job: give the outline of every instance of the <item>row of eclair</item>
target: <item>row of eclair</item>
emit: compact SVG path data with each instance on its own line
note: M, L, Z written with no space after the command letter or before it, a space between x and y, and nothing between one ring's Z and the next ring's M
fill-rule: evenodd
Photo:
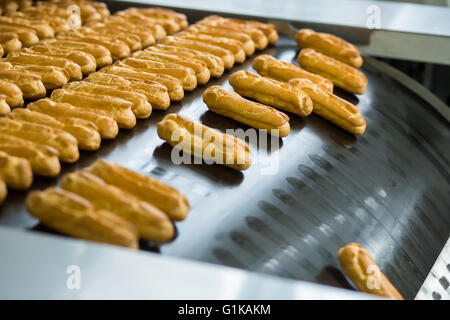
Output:
M163 26L165 21L176 31L186 26L187 22L185 17L169 10L153 8L154 9L140 9L131 16L125 12L119 12L114 16L105 19L101 22L95 22L95 27L83 27L76 31L61 32L56 39L45 40L38 44L18 51L10 51L6 59L0 61L0 115L8 113L13 108L23 106L24 100L34 100L45 96L47 89L54 89L59 88L71 81L76 81L102 67L112 64L114 59L129 57L132 52L153 44L168 34Z
M204 40L187 40L185 44L180 37L166 37L158 44L134 53L132 57L117 61L112 65L90 74L84 80L67 83L61 88L53 91L50 98L41 99L28 104L26 109L16 108L5 117L0 119L0 149L13 157L21 157L27 159L33 172L38 175L55 176L59 174L61 167L59 162L75 162L79 157L78 149L95 150L99 148L101 139L114 139L120 127L128 129L135 127L136 119L149 117L153 109L167 109L172 101L180 101L184 96L184 91L193 89L199 84L207 83L211 76L220 78L225 68L225 62L228 58L235 59L232 51ZM258 34L262 43L266 46L270 43L262 29L265 25L254 22L245 22L250 25L244 28L248 33ZM236 20L233 35L247 41L247 46L252 46L253 40L244 32L239 32L240 24ZM216 32L211 34L211 38L223 41L232 40L217 33L222 27L216 26ZM244 41L235 40L237 44L244 47ZM28 181L23 188L27 188L32 181ZM21 148L12 148L13 144ZM270 33L274 42L273 32Z
M77 172L70 173L62 177L60 188L51 187L43 191L33 191L27 196L26 204L28 211L45 225L52 229L67 235L88 240L134 248L138 248L138 242L139 238L151 240L157 243L163 243L171 240L174 236L175 230L172 222L185 219L189 210L189 203L185 196L173 187L148 176L130 170L113 163L102 160L98 160L89 167Z
M10 8L5 12L5 16L0 16L0 57L11 52L35 45L44 40L53 38L58 34L69 31L74 28L75 22L71 21L73 13L70 9L73 4L79 9L80 24L96 21L101 21L109 17L110 13L105 4L86 0L62 0L57 3L38 1L33 3L26 1L22 4L17 1L11 1L6 4Z

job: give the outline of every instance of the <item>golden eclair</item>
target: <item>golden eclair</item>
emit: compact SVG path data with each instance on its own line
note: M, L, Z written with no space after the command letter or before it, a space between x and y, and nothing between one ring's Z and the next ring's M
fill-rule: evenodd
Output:
M322 53L356 68L360 68L363 64L363 60L358 49L353 45L339 37L326 33L318 33L311 29L300 29L295 38L298 45L302 48L311 48L318 52Z
M171 20L175 21L180 27L182 30L188 26L188 23L186 15L167 9L159 8L153 7L155 8L129 8L116 14L122 14L126 15L135 13L140 14L146 17L151 17L164 19Z
M380 270L376 263L367 251L360 245L356 243L350 243L341 248L338 253L338 259L342 270L359 289L364 292L399 300L403 300L402 296L398 291Z
M0 133L0 150L13 156L27 159L30 163L34 174L44 176L55 177L60 173L61 167L58 156L58 151L51 147L35 143L34 142L6 134Z
M178 23L171 19L161 18L146 16L138 12L129 12L126 14L121 14L124 13L119 11L115 15L121 16L127 19L139 20L143 20L154 25L154 24L158 24L162 26L169 35L175 34L176 33L182 29L180 25Z
M63 103L55 102L47 98L45 99L41 99L27 105L27 108L31 110L46 114L57 119L70 118L79 118L94 123L102 139L114 139L118 133L118 126L116 121L115 121L112 113L107 111L99 110L92 108L79 108L67 103Z
M53 28L45 22L41 21L35 21L23 18L16 17L12 18L10 17L0 16L0 25L3 25L17 27L27 27L35 31L37 35L40 39L53 38L55 37L55 33Z
M83 150L97 150L100 146L101 138L97 128L93 123L79 118L62 117L58 117L62 122L44 113L39 112L26 109L19 108L8 114L7 116L12 119L45 125L53 128L55 132L67 132L73 135L77 140L79 148ZM86 121L86 123L81 122Z
M123 77L138 80L150 81L157 82L163 85L167 88L169 96L172 101L179 101L183 99L184 95L184 91L183 86L180 80L172 76L164 74L154 74L145 72L141 72L137 71L127 68L116 65L112 65L101 69L100 72L117 75Z
M124 32L116 30L114 32L110 29L97 29L95 30L91 28L87 27L80 28L78 32L86 36L94 35L95 36L104 36L110 39L116 39L121 41L127 45L132 52L138 50L142 49L142 43L140 38L136 35L129 32Z
M272 78L279 81L287 82L292 79L305 78L321 86L326 90L332 92L333 90L333 85L332 81L321 76L307 71L299 67L289 63L281 61L269 55L260 55L254 59L252 66L259 74L263 76Z
M231 22L224 18L217 16L209 16L197 22L197 24L221 28L224 30L237 31L242 32L246 34L251 37L251 38L255 44L256 49L261 50L265 49L269 43L268 39L262 31L256 28L249 26L244 26Z
M5 53L2 45L1 44L0 42L0 58L2 58L4 54Z
M240 25L244 27L256 28L263 32L267 38L270 44L273 44L277 42L279 37L275 25L268 23L262 23L257 21L245 20L234 19L229 18L227 21L232 23L233 24Z
M110 52L113 59L122 59L131 55L131 51L128 45L122 41L107 36L94 34L84 35L80 33L71 31L72 32L63 33L58 35L57 39L65 40L69 40L73 42L78 42L90 44L95 44L100 45L107 48Z
M169 143L173 147L181 151L186 152L198 158L203 159L207 164L215 163L239 170L245 170L249 168L251 164L251 156L249 146L243 141L236 137L218 132L200 123L196 123L189 119L177 114L167 114L158 124L157 129L158 136Z
M48 56L65 58L70 60L80 66L83 74L84 75L94 72L96 70L97 66L95 58L92 55L85 52L73 50L72 49L54 48L50 46L42 45L36 45L30 48L24 49L24 52L43 55Z
M5 97L6 103L8 104L10 108L14 108L21 107L24 105L23 94L20 88L15 84L11 82L5 81L0 78L0 95L6 96Z
M51 98L53 101L58 102L68 103L80 108L88 108L88 110L95 110L98 112L106 111L107 115L112 114L119 127L119 128L132 129L136 124L136 118L131 110L132 104L129 102L119 98L113 97L107 97L95 94L93 94L64 89L58 89L53 91Z
M142 30L146 32L151 32L156 41L157 41L167 36L167 33L163 26L158 24L154 24L150 21L146 20L142 17L127 17L114 15L109 18L106 22L108 24L116 25L121 27L127 30Z
M211 54L190 49L186 48L166 45L157 44L146 49L148 51L161 52L171 54L191 60L198 60L202 61L206 63L209 70L210 70L211 76L216 77L221 77L224 72L224 65L223 60L216 56Z
M97 242L105 243L127 247L135 249L138 248L138 235L135 226L123 219L105 210L95 210L94 206L88 201L77 195L64 190L53 188L49 188L44 191L34 191L29 194L26 200L26 206L28 211L32 215L37 218L45 225L60 232L74 237Z
M25 71L21 70L0 70L0 84L3 82L8 82L14 84L19 87L22 92L24 99L37 99L46 96L46 88L41 80L41 76Z
M52 66L30 65L21 63L9 62L0 62L0 69L11 70L22 70L41 76L41 80L43 83L46 89L53 89L58 88L65 84L70 80L70 76L67 71L61 68Z
M0 176L0 205L2 204L7 196L7 188L6 184Z
M204 91L203 96L203 100L211 111L245 124L257 129L266 129L269 134L281 137L286 137L290 132L289 117L285 114L269 106L254 102L246 99L234 92L226 90L219 86L211 86Z
M130 194L114 186L107 183L97 176L85 171L82 171L68 174L63 177L61 183L61 187L66 190L75 193L91 202L96 210L106 210L126 220L135 225L141 237L152 240L158 243L166 242L172 239L174 234L174 228L172 223L168 217L159 209L151 205L136 198Z
M111 52L105 47L101 45L92 43L88 43L66 40L51 40L47 41L44 41L43 44L50 47L66 50L72 50L84 52L91 55L95 58L97 67L103 67L112 64L113 60L112 59Z
M134 58L128 58L116 62L115 64L120 67L131 68L132 70L141 71L149 73L156 74L168 75L173 77L181 81L184 90L190 91L194 90L197 86L197 79L194 71L190 68L179 65L172 63L166 63L149 60Z
M53 15L49 21L48 18L49 14L45 12L39 10L35 10L35 7L31 7L24 11L12 13L8 15L12 17L24 18L32 20L43 21L49 24L53 29L56 34L70 30L70 26L67 22L67 19L56 15L51 14Z
M228 50L233 53L235 58L235 62L239 63L243 63L246 58L246 54L243 48L243 46L239 41L232 39L221 37L214 37L207 35L203 34L199 34L193 33L186 31L187 32L178 33L176 37L182 37L182 38L200 42L206 44L211 44L222 48Z
M12 156L4 152L0 151L0 178L5 182L8 187L12 189L23 190L28 189L31 185L33 181L33 174L31 166L27 159L22 158L18 157Z
M0 118L0 134L5 134L31 141L35 143L52 147L58 151L58 156L62 162L73 163L79 159L79 152L76 139L70 134L66 132L58 132L47 126L39 124L14 120L6 117L4 118Z
M5 33L15 33L18 35L19 39L21 42L23 47L29 47L38 43L39 43L40 39L39 38L34 30L26 27L16 27L5 25L0 24L0 34Z
M0 94L0 116L3 116L11 112L11 109L7 103L6 100L7 97L4 95Z
M296 114L302 117L308 116L313 111L313 105L310 97L301 89L286 83L269 78L260 76L256 74L241 70L230 75L229 79L229 83L238 94L245 97L253 99L261 103L272 106L278 109Z
M170 99L167 88L162 84L152 81L137 80L124 78L116 75L100 72L90 74L84 81L85 82L95 83L113 88L126 92L143 94L154 109L166 110L170 105Z
M22 43L19 39L19 35L17 33L11 32L4 32L0 33L0 44L3 48L4 49L4 53L6 54L12 51L16 51L21 49L22 47Z
M198 25L196 24L189 27L188 30L190 32L212 36L212 37L232 39L240 42L247 56L253 55L255 51L255 44L251 38L245 33L235 30L225 30L219 27L208 26L204 25Z
M338 126L351 133L357 135L362 135L366 128L366 122L359 109L349 102L339 97L306 79L292 79L289 83L301 89L312 99L313 105L313 112L332 122Z
M57 57L44 55L40 54L23 52L15 51L17 52L10 52L7 57L7 61L12 62L32 65L51 66L62 68L68 72L72 81L78 80L82 80L82 71L80 66L72 61L66 58Z
M162 44L185 48L196 50L198 51L212 54L220 58L223 62L226 69L230 69L234 66L235 58L232 52L216 45L210 44L196 40L192 40L186 39L180 37L168 36L168 37L161 39L160 42Z
M122 91L111 87L84 81L80 81L76 82L73 82L66 85L62 88L75 91L96 94L108 97L108 96L120 98L131 103L132 105L131 109L136 117L141 119L149 117L152 111L152 106L147 100L146 96L138 92L132 92Z
M136 52L132 55L135 58L148 60L166 63L172 63L180 65L194 70L198 83L202 84L206 84L210 79L211 74L205 62L200 60L188 59L171 54L162 52L144 50Z
M128 34L134 37L139 37L141 49L143 47L147 47L154 44L156 41L154 35L153 37L153 32L149 32L144 28L139 28L139 26L130 24L126 27L121 25L107 22L103 23L99 22L92 23L87 26L92 29L96 32L100 34L113 35L117 34L121 35ZM132 43L135 43L132 39ZM137 48L133 50L138 50Z
M189 209L189 203L185 196L176 189L160 181L146 175L138 173L108 161L102 160L98 160L85 170L99 177L109 184L115 186L141 200L150 204L163 211L171 219L177 221L184 220L187 216Z
M320 75L331 80L335 85L349 92L359 94L363 94L365 91L367 83L367 78L361 71L335 59L322 54L313 50L313 49L308 48L306 49L302 49L298 57L298 63L304 68L309 71Z

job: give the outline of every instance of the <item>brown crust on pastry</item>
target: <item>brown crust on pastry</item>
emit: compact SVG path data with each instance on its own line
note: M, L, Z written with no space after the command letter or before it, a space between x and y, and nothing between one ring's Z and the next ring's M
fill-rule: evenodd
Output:
M326 33L320 33L310 29L300 29L295 38L298 45L302 48L311 48L318 52L334 58L356 68L360 68L363 64L363 60L358 49L353 45L339 37Z
M4 152L0 151L0 178L5 182L8 187L12 189L23 190L28 189L31 185L33 181L33 174L31 166L27 159L22 158L18 157L12 156Z
M356 243L350 243L341 248L338 253L338 257L341 268L343 271L361 291L386 297L400 300L404 300L402 296L398 291L379 269L379 268L368 252L360 245ZM370 277L376 277L376 274L372 275L372 273L377 269L379 277L378 280L379 284L379 288L369 288ZM370 270L372 267L374 270Z
M242 96L253 99L261 103L286 111L297 114L302 117L308 116L312 111L313 107L311 99L304 91L287 83L278 81L273 79L261 76L247 71L241 70L230 75L229 82L235 91Z
M248 100L242 97L238 94L234 92L226 90L219 86L211 86L204 91L203 96L203 100L211 111L245 124L257 129L266 129L269 134L275 135L281 137L287 136L290 132L289 117L285 114L269 106Z
M223 134L202 124L193 122L193 121L178 114L171 113L164 117L158 124L157 132L159 137L169 143L173 147L188 152L192 155L203 160L208 163L217 163L238 170L245 170L249 168L251 164L250 148L245 142L233 136L227 134Z
M260 55L254 59L252 66L259 74L263 76L272 78L279 81L287 82L290 80L300 78L305 78L321 86L326 90L332 92L333 90L333 85L332 81L321 76L310 72L299 67L295 65L282 61L278 60L270 55Z
M343 89L352 93L363 94L365 91L367 83L367 79L363 73L357 69L340 61L315 51L312 49L308 48L300 51L298 58L298 62L301 66L309 71L320 75L331 80L335 85Z
M121 218L105 210L95 210L94 206L87 200L75 194L64 190L53 188L49 188L44 191L34 191L29 194L26 200L26 206L28 211L45 225L51 228L70 236L93 241L112 244L136 249L138 246L138 236L136 228L132 224Z

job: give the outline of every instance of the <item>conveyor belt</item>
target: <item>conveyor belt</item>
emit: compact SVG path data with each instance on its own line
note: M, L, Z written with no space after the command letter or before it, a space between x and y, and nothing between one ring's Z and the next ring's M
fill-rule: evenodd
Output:
M187 195L192 208L186 221L177 224L178 234L174 241L159 248L143 242L142 247L168 255L226 265L269 274L345 287L350 287L338 269L336 255L339 248L351 241L359 242L369 250L384 272L406 298L414 298L448 238L450 232L449 127L423 100L367 63L363 70L368 78L367 94L357 97L338 90L338 94L358 105L367 121L367 132L358 139L315 115L302 119L291 115L291 134L280 142L279 147L270 151L251 145L253 156L266 161L256 163L247 171L241 172L216 165L174 165L170 160L171 148L156 135L156 124L168 112L178 112L220 130L246 127L208 111L201 99L204 86L186 94L184 101L173 105L167 112L154 111L150 119L139 121L135 129L121 132L116 140L103 143L98 152L82 152L80 162L62 167L64 172L70 172L88 166L99 158L107 159L135 170L158 178L174 186ZM26 193L11 191L6 202L0 209L0 224L14 227L47 231L27 214L23 205ZM286 61L293 61L297 50L294 40L281 37L277 45L264 52ZM56 184L58 179L37 178L32 189L41 189ZM266 170L272 165L279 168L274 175L262 175L262 168ZM227 76L208 85L222 85L228 88ZM251 68L252 58L244 64L236 67L231 71Z

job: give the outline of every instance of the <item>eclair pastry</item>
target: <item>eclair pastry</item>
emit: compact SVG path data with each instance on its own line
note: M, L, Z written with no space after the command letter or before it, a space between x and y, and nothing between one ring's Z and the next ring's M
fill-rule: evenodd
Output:
M11 82L5 81L0 79L0 95L1 95L5 96L5 100L11 109L12 108L22 107L24 103L23 96L23 94L20 88L15 84Z
M186 58L192 60L198 60L202 61L206 63L209 70L210 70L211 76L216 77L221 77L224 72L224 65L223 60L216 56L212 54L186 48L160 44L157 44L146 49L146 51L151 51L162 52L172 54L177 56Z
M374 294L394 299L403 300L403 297L381 271L368 252L360 245L356 243L349 243L338 251L338 259L342 270L359 289L363 292ZM372 289L368 287L372 285Z
M58 157L58 151L54 148L17 137L1 133L0 134L0 150L13 156L27 159L30 163L34 174L44 176L55 177L60 173L61 167Z
M91 43L80 42L68 40L53 40L44 41L42 44L54 48L66 50L72 50L84 52L91 55L95 58L97 67L101 68L102 67L112 64L113 60L112 59L111 53L106 47L99 44Z
M82 109L95 110L100 113L104 111L109 115L113 115L114 119L120 128L131 129L136 125L136 118L131 110L132 104L128 101L114 97L107 97L96 94L93 94L64 89L58 89L53 91L51 98L53 101L58 102L68 103Z
M356 68L360 68L363 64L363 60L358 49L353 45L339 37L326 33L320 33L310 29L300 29L295 38L298 45L302 48L311 48L318 52L322 53Z
M30 48L24 49L24 52L43 55L48 56L65 58L72 61L81 67L81 70L84 75L94 72L96 70L97 66L95 58L91 54L81 51L74 50L70 49L56 48L50 46L42 45L37 45Z
M11 112L11 108L10 107L7 103L6 100L7 97L4 95L0 94L0 116L3 116Z
M321 86L326 90L332 92L333 90L333 85L332 81L321 76L307 71L299 67L289 63L281 61L269 55L260 55L254 59L252 66L259 74L263 76L272 78L279 81L287 82L292 79L305 78Z
M7 196L7 188L6 184L0 176L0 205L2 204Z
M0 134L5 134L26 140L34 143L51 147L58 151L58 155L61 161L69 163L72 163L78 160L79 156L79 152L76 139L70 134L66 132L58 132L47 126L40 124L26 122L5 117L0 118Z
M115 64L120 67L130 68L133 70L154 74L168 75L173 77L181 81L184 90L191 91L196 88L197 84L197 79L194 71L190 68L179 65L172 63L166 63L142 59L134 58L128 58L116 62Z
M126 92L136 92L145 95L153 110L154 109L166 110L170 105L170 99L167 87L157 82L148 80L140 80L131 78L121 77L117 75L100 72L96 72L89 75L84 81L94 83L114 88Z
M204 91L203 96L203 100L211 111L245 124L257 129L263 129L267 130L269 134L281 137L286 137L290 132L289 117L285 114L271 107L245 99L238 94L234 92L226 90L219 86L211 86Z
M301 89L312 99L313 105L313 112L330 121L349 132L356 135L362 135L366 128L366 122L359 109L349 102L339 97L306 79L292 79L289 83Z
M118 165L104 160L98 160L85 170L99 177L109 184L115 186L141 200L150 204L163 211L171 219L177 221L186 219L189 209L189 203L185 196L176 189L166 184L147 175L141 174Z
M154 74L141 71L138 71L116 65L112 65L101 69L100 72L117 75L129 79L142 80L147 81L151 81L159 83L163 85L167 88L169 96L172 101L179 101L183 99L184 95L184 91L183 86L180 80L172 76L165 74Z
M340 61L315 51L312 49L308 48L306 49L302 49L298 57L298 63L304 68L309 71L320 75L332 81L337 86L352 93L363 94L365 91L367 83L367 79L363 73L357 69Z
M53 188L49 188L44 191L34 191L29 194L26 200L26 206L28 211L45 225L55 230L74 237L93 241L112 244L136 249L138 246L138 234L134 225L123 219L105 210L96 210L92 204L87 200L75 194L61 189Z
M6 54L12 51L16 51L21 49L22 48L22 44L17 33L11 32L4 32L0 33L0 44L3 48L4 50L4 54Z
M12 62L0 62L0 69L8 70L21 70L29 72L40 76L43 83L46 89L53 89L58 88L65 84L70 80L70 76L67 71L59 67L50 66L32 65L20 63Z
M97 128L92 122L78 118L64 117L54 118L46 114L28 109L17 108L7 115L11 119L28 122L45 125L45 126L52 127L55 132L67 132L73 135L77 140L79 149L86 150L97 150L100 146L101 138Z
M235 58L232 52L228 50L218 46L195 40L191 40L173 36L169 36L164 38L159 42L162 44L169 45L179 47L196 50L198 51L212 54L220 58L223 62L226 69L230 69L234 66Z
M177 36L182 38L200 42L206 44L211 44L222 48L228 50L234 54L235 62L239 63L243 63L246 58L246 54L243 48L243 44L236 40L222 37L213 37L209 35L193 33L188 31L176 34Z
M132 105L131 109L136 117L141 119L149 117L152 111L152 106L147 100L146 96L138 92L132 92L119 90L108 86L93 83L84 81L79 81L77 82L72 82L64 86L64 89L67 89L75 91L96 94L108 97L108 96L115 97L122 99L131 103Z
M19 157L12 156L0 150L0 178L6 183L7 187L12 189L23 190L28 189L31 185L33 181L33 174L31 166L27 159Z
M174 228L169 218L162 211L155 207L114 186L107 183L99 177L86 171L81 171L68 174L63 177L61 183L61 187L66 190L77 194L90 201L96 210L106 210L126 220L135 225L141 237L152 240L158 243L168 242L174 236Z
M135 58L154 61L166 63L171 63L180 65L194 70L197 80L198 84L206 84L210 79L211 74L205 62L198 60L184 58L179 56L167 53L155 51L145 50L135 52L132 56Z
M215 131L215 130L177 114L172 113L164 117L158 124L157 131L160 138L166 141L173 147L181 151L186 152L198 158L203 159L207 164L215 163L239 170L245 170L249 168L251 164L251 156L249 146L243 141L233 136Z
M17 51L9 53L6 60L10 62L32 65L51 66L58 67L63 69L67 71L72 81L81 80L82 78L82 71L80 66L72 61L66 58L45 55L39 54L20 51Z
M46 96L46 88L41 80L41 76L22 70L0 70L0 84L4 82L8 82L17 86L22 92L23 98L28 99L37 99ZM10 86L6 89L12 90ZM1 92L4 89L0 89ZM21 97L19 96L17 100Z
M208 35L213 37L226 38L233 39L239 41L242 45L245 52L247 56L253 55L255 51L255 44L251 38L245 33L235 30L225 30L219 27L217 27L202 25L194 24L188 28L188 31L200 34Z
M284 82L282 82L269 78L260 76L256 74L241 70L230 75L229 82L235 91L241 96L250 98L267 105L305 117L311 113L313 108L311 98L301 89Z

